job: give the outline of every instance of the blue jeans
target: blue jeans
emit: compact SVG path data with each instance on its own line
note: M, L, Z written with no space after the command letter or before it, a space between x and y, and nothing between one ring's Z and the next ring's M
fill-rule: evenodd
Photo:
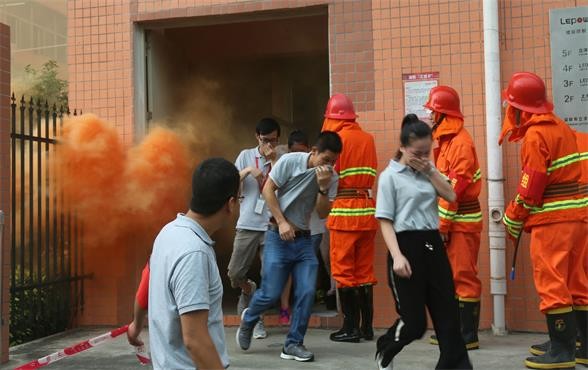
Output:
M316 234L311 236L311 242L314 250L317 257L321 254L320 247L323 238L323 234Z
M313 248L310 237L299 237L292 241L282 241L277 231L268 230L265 235L265 243L263 255L263 269L261 287L255 291L248 308L243 318L244 324L252 328L259 319L261 314L272 307L279 300L289 275L292 274L294 300L292 308L292 316L290 328L285 342L285 346L292 344L302 344L307 329L313 303L314 303L317 273L318 269L318 261Z

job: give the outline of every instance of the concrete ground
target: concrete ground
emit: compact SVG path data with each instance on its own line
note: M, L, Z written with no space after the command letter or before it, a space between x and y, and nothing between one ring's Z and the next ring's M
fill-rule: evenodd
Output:
M377 369L373 359L375 348L375 342L362 342L358 344L337 343L331 342L328 338L329 331L318 329L308 330L305 341L306 346L315 353L315 363L301 363L280 359L279 355L286 328L269 328L269 337L262 340L254 340L250 349L246 353L238 349L235 342L236 327L225 328L231 362L231 369L333 369L337 370L352 369ZM498 370L524 369L523 360L529 355L527 351L530 344L545 340L546 336L539 334L516 333L501 337L496 337L487 332L483 332L480 337L482 349L469 352L474 368ZM47 369L139 369L151 368L141 366L134 355L132 348L126 343L126 336L122 335L114 340L98 347L87 350L73 357L63 359L47 367ZM0 369L10 369L97 335L106 332L111 329L103 328L85 328L63 333L12 348L10 352L10 362L0 367ZM433 369L438 356L438 348L427 343L428 333L424 338L409 345L394 360L394 370ZM384 331L377 331L375 335L381 335Z

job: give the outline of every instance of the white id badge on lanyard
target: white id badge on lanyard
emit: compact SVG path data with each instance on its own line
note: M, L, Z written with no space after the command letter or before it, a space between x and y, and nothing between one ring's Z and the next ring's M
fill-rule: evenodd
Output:
M264 209L265 201L261 195L260 196L256 202L254 211L255 213L260 215L262 214Z

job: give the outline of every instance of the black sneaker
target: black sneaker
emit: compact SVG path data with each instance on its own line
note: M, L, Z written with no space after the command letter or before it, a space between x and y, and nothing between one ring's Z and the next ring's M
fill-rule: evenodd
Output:
M239 347L243 350L248 350L250 346L253 333L253 326L249 327L245 324L243 320L244 316L248 309L248 307L242 311L241 317L241 322L236 334L236 341Z
M293 360L304 362L313 361L314 357L313 353L307 350L303 344L291 344L288 346L283 348L280 356L282 359Z

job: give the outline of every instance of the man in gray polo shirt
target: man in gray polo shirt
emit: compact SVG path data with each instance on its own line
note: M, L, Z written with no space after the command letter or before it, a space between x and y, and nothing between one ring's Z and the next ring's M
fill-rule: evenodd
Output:
M237 222L236 231L232 252L228 267L228 276L233 288L241 288L241 292L237 306L237 312L239 316L248 305L251 297L256 288L255 281L248 279L247 275L263 243L263 238L269 219L268 208L261 194L261 190L266 181L276 156L275 147L279 143L280 125L272 118L262 118L256 126L256 138L258 142L258 147L243 150L236 159L235 165L239 171L242 184L242 201L240 205L240 215ZM254 338L261 339L267 335L261 319L255 327Z
M226 348L223 324L222 302L223 288L216 260L213 241L209 237L228 222L238 207L239 173L233 164L221 158L215 158L204 161L195 171L192 178L192 199L187 214L179 214L175 220L164 226L156 238L150 260L149 301L149 311L150 343L154 369L222 369L229 366L229 360Z
M315 252L312 246L309 223L311 214L315 209L320 217L326 217L331 208L331 200L335 198L338 184L337 177L332 168L342 149L341 138L335 133L327 131L321 133L315 145L310 153L285 153L277 162L271 172L263 190L263 195L273 216L266 232L263 259L262 287L254 293L248 308L243 311L241 323L237 333L237 342L241 349L247 350L250 345L254 326L264 311L272 307L280 297L289 275L292 274L294 292L293 315L289 331L280 358L301 361L312 361L315 355L306 349L303 343L314 300L318 262Z

